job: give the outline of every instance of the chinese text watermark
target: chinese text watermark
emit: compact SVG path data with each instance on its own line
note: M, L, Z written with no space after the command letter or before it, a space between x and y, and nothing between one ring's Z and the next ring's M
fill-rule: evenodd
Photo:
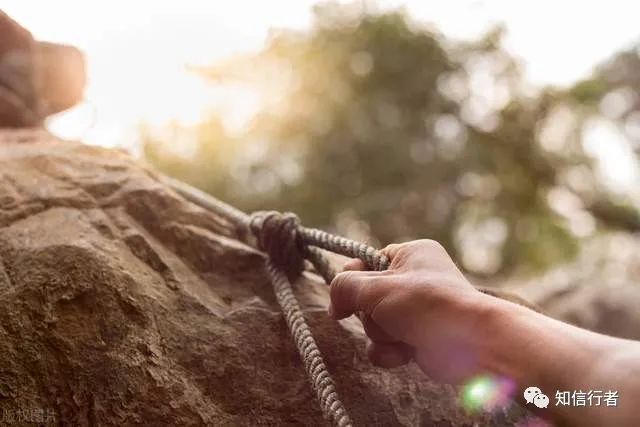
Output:
M36 407L29 408L9 409L3 408L0 413L0 422L4 424L23 424L27 423L42 424L56 423L56 412L52 409L47 409Z

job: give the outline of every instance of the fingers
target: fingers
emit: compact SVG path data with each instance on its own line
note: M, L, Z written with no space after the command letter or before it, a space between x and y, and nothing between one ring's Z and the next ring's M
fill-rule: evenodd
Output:
M402 343L383 343L372 341L367 345L367 354L370 360L374 365L386 368L394 368L408 363L411 359L412 352L410 347Z
M337 320L347 317L357 311L357 303L361 290L364 285L364 277L361 272L347 271L336 275L330 285L330 304L328 309L330 316Z
M412 242L406 242L408 243L395 244L391 244L382 249L381 252L386 255L390 262L389 269L393 270L403 266L406 263L407 259L413 251L411 249Z
M345 263L343 267L343 271L364 271L367 269L366 266L363 261L357 258L353 259L351 259Z
M374 365L386 368L391 368L403 365L407 363L411 360L412 352L411 347L396 340L382 329L368 314L361 313L360 318L362 322L365 332L371 341L368 345L367 350L368 357Z
M347 261L343 266L343 271L366 271L367 267L365 263L361 260L357 258L355 258ZM333 310L331 306L329 308L329 313L332 313Z
M390 269L410 269L419 268L428 269L432 271L439 271L457 269L455 264L442 245L436 241L427 239L422 239L398 244L392 244L382 249L382 253L386 255L391 261Z
M362 323L364 329L367 336L373 341L384 343L392 343L397 341L390 335L386 332L372 319L370 315L364 313L360 313L360 319Z
M395 257L402 246L402 244L390 244L385 247L385 248L381 249L381 251L384 255L388 257L391 262Z
M370 313L383 297L386 291L386 287L379 284L378 272L362 271L345 271L335 276L330 286L330 295L331 303L329 307L329 314L336 320L348 317L354 313L361 311L366 313Z

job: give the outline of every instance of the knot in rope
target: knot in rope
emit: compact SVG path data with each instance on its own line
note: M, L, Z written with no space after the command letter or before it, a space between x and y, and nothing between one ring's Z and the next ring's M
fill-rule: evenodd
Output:
M286 322L303 362L312 387L316 394L324 417L337 427L351 427L352 423L344 406L339 399L335 386L288 280L295 280L304 269L304 258L308 259L327 283L331 282L335 274L331 264L322 251L329 251L352 258L359 258L372 270L382 271L389 268L390 261L383 253L368 245L316 229L301 226L298 217L292 213L282 213L271 211L259 211L249 217L240 211L209 197L205 194L175 180L169 180L170 185L185 197L201 206L223 214L244 230L249 229L257 239L259 247L269 255L266 265L279 304L285 317ZM508 299L539 311L521 299ZM483 291L497 297L506 298L495 292Z
M249 228L257 240L259 248L267 253L271 262L285 273L289 280L293 281L301 274L304 269L304 263L303 250L298 230L300 225L300 221L296 214L288 212L283 213L275 211L259 211L252 214L249 223Z
M268 254L267 267L277 300L285 316L286 321L321 407L324 417L337 427L351 427L352 423L336 391L334 383L330 375L289 282L295 280L305 268L305 259L309 260L328 284L336 274L322 250L333 252L349 257L362 259L369 268L375 270L385 270L389 264L388 257L368 245L318 230L301 226L299 219L295 214L272 211L258 211L249 216L248 227L257 240L258 247Z

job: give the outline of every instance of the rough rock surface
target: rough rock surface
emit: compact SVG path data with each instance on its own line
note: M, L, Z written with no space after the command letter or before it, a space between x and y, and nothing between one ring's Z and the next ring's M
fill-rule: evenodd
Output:
M557 267L541 276L530 280L508 283L505 287L512 290L538 305L549 315L562 320L593 331L628 339L640 340L640 284L638 280L640 276L640 240L637 234L623 233L610 233L599 236L586 245L579 257L569 264Z
M0 131L0 324L0 410L10 413L31 408L45 410L61 425L320 425L324 423L265 273L263 255L240 241L229 222L182 199L124 153L57 140L41 131ZM389 371L373 368L365 358L363 332L355 322L335 323L326 316L327 288L307 272L295 289L343 400L356 425L507 425L505 414L468 416L457 404L454 389L432 383L413 366Z

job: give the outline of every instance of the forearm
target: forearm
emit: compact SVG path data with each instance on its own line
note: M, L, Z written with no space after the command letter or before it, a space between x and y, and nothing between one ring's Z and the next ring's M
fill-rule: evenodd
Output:
M365 265L359 264L336 276L331 285L331 314L337 320L360 312L365 329L372 342L369 358L384 367L399 366L411 358L432 379L457 384L467 381L479 374L492 374L500 377L498 384L515 383L515 399L524 403L524 390L529 387L538 387L543 391L529 390L527 397L534 396L534 403L527 406L533 410L548 403L539 413L561 424L580 426L595 425L640 426L633 404L640 401L640 343L608 337L581 329L550 318L524 307L480 292L474 288L457 268L442 246L433 241L423 240L387 246L383 252L392 262L386 272L365 271ZM581 392L585 399L589 390L603 392L602 398L610 402L612 396L604 394L608 391L618 391L617 407L592 405L572 406L556 405L556 392ZM475 394L475 387L470 387L470 396ZM579 394L574 393L572 405Z
M629 368L635 366L635 370L640 370L640 346L636 343L604 336L558 321L515 304L494 299L486 301L481 329L479 347L481 369L515 381L518 392L516 399L523 400L522 393L529 386L539 387L550 399L549 407L538 412L543 415L550 416L560 423L572 425L601 425L615 418L623 422L626 413L631 414L631 405L640 398L640 392L629 378ZM618 407L594 406L556 406L555 394L558 390L563 391L614 390L619 391ZM623 364L613 364L613 359L625 359ZM533 409L535 405L527 405Z

